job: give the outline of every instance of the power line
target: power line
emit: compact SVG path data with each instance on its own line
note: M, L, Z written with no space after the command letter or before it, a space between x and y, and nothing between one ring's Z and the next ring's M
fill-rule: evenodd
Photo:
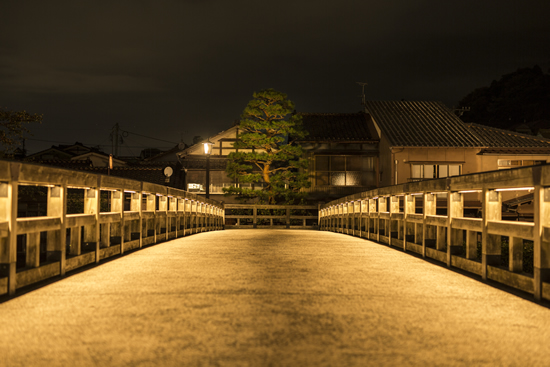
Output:
M26 140L44 142L62 144L71 145L69 144L74 144L74 142L62 141L58 141L46 140L38 139L26 138ZM111 144L98 144L88 143L84 142L83 145L95 147L111 147ZM150 148L150 146L143 144L143 145L130 146L126 146L124 147L139 148ZM168 149L172 147L155 147L153 148L164 149Z
M162 140L163 139L154 138L147 136L139 134L132 132L126 131L122 131L120 132L125 133L123 132L131 134L138 136L144 137L150 139L164 142L174 144L178 144L177 142Z

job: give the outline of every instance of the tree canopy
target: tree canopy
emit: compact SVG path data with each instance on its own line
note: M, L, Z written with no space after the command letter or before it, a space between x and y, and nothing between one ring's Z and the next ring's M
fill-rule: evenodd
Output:
M507 128L520 123L542 120L550 120L550 75L544 73L538 65L532 68L521 68L514 72L504 75L498 80L493 81L490 86L477 88L462 99L459 103L459 107L469 107L470 111L464 113L462 119L467 122L472 122L502 128Z
M43 115L39 114L30 114L25 111L14 111L3 108L0 107L0 145L1 147L0 154L7 155L12 154L15 149L20 146L25 135L26 134L30 133L29 129L24 125L33 122L41 123L42 121Z
M252 99L243 111L239 125L238 141L233 144L237 151L229 154L226 171L230 177L237 180L238 186L224 189L228 195L236 195L242 199L248 199L259 198L261 202L270 204L281 203L294 203L303 198L304 194L300 189L310 186L305 171L307 167L307 160L302 157L302 150L300 146L293 143L292 139L302 138L307 134L302 128L301 116L296 114L294 104L288 99L286 94L270 89L266 89L259 92L255 92Z

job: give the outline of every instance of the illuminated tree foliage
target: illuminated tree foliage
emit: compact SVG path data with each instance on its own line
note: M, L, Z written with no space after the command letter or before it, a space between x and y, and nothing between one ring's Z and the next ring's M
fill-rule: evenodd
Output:
M24 135L30 133L29 129L24 125L29 123L36 122L41 123L42 121L43 115L39 114L30 114L25 111L12 111L0 107L0 156L12 154L17 147L21 145Z
M241 187L234 187L223 189L229 195L236 195L242 199L250 199L259 198L260 202L271 204L282 203L296 203L304 197L304 193L299 191L303 188L310 186L305 171L308 161L302 157L302 150L300 146L293 143L291 139L303 138L306 134L302 127L301 117L294 113L294 104L288 99L286 94L271 89L267 89L253 94L253 98L244 109L239 125L238 141L233 144L237 151L230 154L226 170L229 176L237 181ZM255 189L241 186L251 186L247 184L256 184Z

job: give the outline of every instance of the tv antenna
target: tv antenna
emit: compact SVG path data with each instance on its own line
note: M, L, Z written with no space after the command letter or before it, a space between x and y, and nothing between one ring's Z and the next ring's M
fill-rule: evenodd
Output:
M361 98L363 107L366 107L365 89L365 86L368 84L365 82L355 82L362 87L362 93Z

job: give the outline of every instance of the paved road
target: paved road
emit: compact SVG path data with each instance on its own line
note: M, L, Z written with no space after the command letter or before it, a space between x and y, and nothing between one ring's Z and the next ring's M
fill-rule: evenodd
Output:
M141 250L0 304L0 366L384 366L465 366L480 365L539 366L550 365L550 310L415 257L366 240L328 232L280 230L230 230L195 235Z

